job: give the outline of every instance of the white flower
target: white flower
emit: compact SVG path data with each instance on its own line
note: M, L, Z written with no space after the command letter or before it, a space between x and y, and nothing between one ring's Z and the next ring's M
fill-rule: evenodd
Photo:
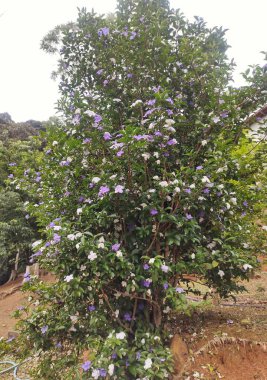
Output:
M231 207L229 203L227 203L225 204L227 209L229 210Z
M168 186L168 182L166 181L162 181L158 183L160 184L159 185L162 187L167 187Z
M225 275L224 271L220 270L219 269L218 274L221 278Z
M58 145L58 142L57 141L53 141L52 146L54 146Z
M77 211L77 215L78 215L82 214L82 210L83 212L82 208L78 208Z
M244 270L252 269L253 267L249 264L244 264L243 266Z
M122 257L123 256L122 251L118 250L116 253L117 258L118 257Z
M117 333L116 336L117 339L121 340L125 339L126 335L125 332L119 332L121 333Z
M158 152L154 152L153 156L157 158L159 158L159 153Z
M194 260L195 258L195 254L193 254L195 253L191 254L191 259Z
M133 103L132 103L131 107L134 107L143 103L142 100L138 99L140 100L137 100Z
M180 193L181 191L182 190L178 187L175 187L174 190L175 195L176 193Z
M152 360L149 358L145 360L144 369L150 369L152 366Z
M159 180L159 177L158 176L154 176L153 179L155 180Z
M194 183L189 186L191 189L195 189L195 187L196 187Z
M237 205L237 198L234 198L234 197L229 200L235 205Z
M73 280L73 274L69 275L64 277L64 281L69 282L72 280Z
M81 271L85 271L86 270L86 266L85 265L81 265L80 269Z
M72 241L74 241L76 237L74 234L69 234L68 236L67 234L67 238Z
M126 287L127 285L128 284L124 281L121 282L122 287Z
M207 140L202 140L201 143L202 146L205 146L207 144Z
M267 231L267 225L263 225L262 228L262 230Z
M88 256L88 259L91 261L95 260L97 258L97 254L95 252L91 251L90 252Z
M113 375L114 371L114 364L110 364L108 367L108 373L111 377Z
M34 248L43 242L41 240L37 240L39 241L36 241L32 243L32 247Z
M116 308L114 315L115 313L115 317L118 318L119 314L120 311L117 309Z
M168 126L175 124L175 121L171 119L166 119L165 121L167 125L170 125Z
M210 181L208 177L207 176L203 176L202 181L201 179L202 183L210 183Z
M60 226L54 226L53 230L54 229L56 231L58 231L62 229L62 227Z
M92 372L92 375L93 379L98 379L100 375L100 371L98 369L94 369Z
M142 156L146 162L150 157L151 155L148 153L143 153Z
M150 260L149 258L149 264L153 264L155 260L155 258L151 258Z
M146 339L142 338L141 343L143 346L145 344L145 340Z
M95 116L95 112L90 110L88 110L84 112L86 114L90 117Z
M100 178L98 177L93 177L91 182L95 184L97 184L100 180Z

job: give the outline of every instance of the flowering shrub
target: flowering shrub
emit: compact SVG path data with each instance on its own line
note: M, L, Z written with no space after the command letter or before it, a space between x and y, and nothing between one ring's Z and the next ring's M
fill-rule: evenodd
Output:
M84 379L112 378L117 379L166 379L171 371L171 357L166 345L165 325L173 311L187 305L187 293L194 290L186 278L187 274L194 273L223 297L241 289L236 280L247 278L257 261L250 238L254 228L250 221L254 203L259 199L257 176L263 165L259 159L249 183L240 174L240 163L234 152L246 128L246 117L256 108L265 102L266 74L257 66L247 75L250 85L237 89L229 85L233 68L226 55L227 46L222 28L208 29L200 17L190 24L178 11L170 9L166 1L119 1L116 15L104 18L81 9L76 23L57 28L44 39L43 46L47 51L58 51L60 55L58 72L62 96L58 106L65 116L65 124L49 130L46 136L47 144L40 170L29 170L24 178L18 179L18 186L38 195L40 203L29 206L42 228L44 239L35 244L35 255L41 264L56 274L58 281L50 287L29 278L26 287L34 291L38 300L32 315L24 325L25 333L35 346L54 351L70 342L78 347L90 349L90 357L82 365Z

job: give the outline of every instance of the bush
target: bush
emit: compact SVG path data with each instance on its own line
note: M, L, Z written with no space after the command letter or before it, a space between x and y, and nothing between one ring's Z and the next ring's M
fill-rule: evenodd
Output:
M145 379L166 379L171 371L171 357L166 345L169 337L164 328L173 310L187 304L186 293L192 290L184 277L193 272L223 297L242 289L236 281L248 278L250 270L257 264L254 248L249 242L254 229L249 218L259 197L257 176L262 167L260 159L250 183L240 175L240 163L233 153L247 127L244 121L250 112L266 101L266 74L257 66L248 74L249 85L239 89L229 86L234 63L228 61L226 54L227 46L222 28L208 28L200 17L190 24L178 11L170 9L166 1L125 1L119 1L116 15L104 18L82 9L76 23L57 28L44 39L43 46L47 51L60 51L59 68L61 98L58 106L65 114L65 124L48 130L46 153L38 172L32 169L27 174L28 182L18 180L17 185L39 196L40 202L29 207L43 228L44 239L36 243L36 254L41 263L56 274L58 281L50 287L30 281L26 286L35 292L38 299L35 310L25 324L25 334L36 347L54 351L56 345L73 344L79 350L90 349L90 358L83 364L84 378Z

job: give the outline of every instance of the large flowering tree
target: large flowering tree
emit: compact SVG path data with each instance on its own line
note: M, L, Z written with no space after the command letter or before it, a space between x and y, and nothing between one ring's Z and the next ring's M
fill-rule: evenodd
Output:
M37 257L43 265L56 274L58 281L51 286L38 285L30 278L28 283L38 296L38 303L24 327L29 340L53 352L69 341L76 347L90 348L89 359L82 365L85 379L159 379L168 377L171 360L164 339L164 327L172 312L187 305L187 293L195 290L187 275L192 273L224 297L239 289L238 279L245 279L256 262L250 237L254 233L250 215L263 187L257 181L257 174L262 168L260 158L252 168L249 183L235 152L248 127L246 120L253 110L266 102L266 75L259 66L246 73L247 85L238 89L230 85L234 63L228 60L224 29L215 27L210 30L200 17L189 23L179 11L170 9L166 0L120 0L114 16L103 17L82 9L76 22L56 28L43 41L43 49L60 54L58 72L61 95L58 105L64 116L64 123L50 129L46 135L47 145L39 170L29 170L17 184L38 195L40 202L30 207L43 230L44 239L35 244Z

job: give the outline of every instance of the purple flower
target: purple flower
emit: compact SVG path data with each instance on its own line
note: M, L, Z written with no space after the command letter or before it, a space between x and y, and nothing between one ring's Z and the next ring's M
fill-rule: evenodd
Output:
M186 219L188 220L192 220L193 218L193 216L191 214L187 213L186 214Z
M128 73L127 76L128 78L132 78L133 76L133 74L132 73Z
M180 287L176 287L176 289L175 289L177 293L182 294L180 293L184 293L184 289Z
M154 216L158 214L158 211L155 209L151 209L150 212L151 215Z
M14 177L14 175L13 174L9 174L8 177L9 179L10 177L10 179Z
M98 30L98 35L100 38L103 34L103 36L107 36L109 33L109 28L107 27L105 27Z
M157 131L153 134L156 136L162 136L162 133L159 131Z
M142 353L138 352L136 354L136 360L140 360L141 356L141 354Z
M146 104L150 106L153 106L156 102L156 100L154 99L152 99L146 102Z
M209 194L210 193L210 189L209 188L205 188L203 191L204 194Z
M200 165L196 167L196 170L200 170L204 168L202 167L204 166Z
M98 114L97 113L94 117L94 122L97 123L98 123L102 121L102 117Z
M120 194L124 192L124 186L120 185L117 185L115 188L115 193L120 193Z
M109 82L106 78L106 80L104 80L103 85L106 86L107 86Z
M81 117L80 114L75 114L72 120L72 122L74 125L78 125L80 121Z
M120 248L121 244L120 243L116 243L111 246L113 247L111 247L114 252L117 252Z
M228 112L226 111L224 111L220 114L221 118L227 118L228 116Z
M54 234L53 237L53 241L55 244L60 242L61 238L61 236L57 234Z
M24 277L24 282L26 282L30 281L30 274L29 273L25 273L23 277Z
M107 371L105 369L101 368L100 370L99 368L99 373L100 377L106 377L107 373Z
M109 193L110 190L108 186L101 186L99 190L98 196L101 197L102 197L106 194Z
M130 40L136 39L135 38L137 34L138 33L134 31L132 32L131 33Z
M168 283L164 283L163 287L166 291L167 290L169 286Z
M130 320L131 322L132 318L130 314L131 313L126 312L128 313L125 313L123 319L124 317L124 320L129 322Z
M235 322L233 320L229 319L227 320L227 324L233 324Z
M91 361L87 361L83 363L82 366L81 366L84 371L88 371L90 369L91 365Z
M168 115L169 116L173 115L173 111L169 109L166 110Z
M244 201L243 204L245 207L248 207L248 202L246 201Z
M48 330L48 325L46 325L42 327L41 330L42 334L45 334Z
M40 182L41 181L41 177L39 176L37 176L35 180L35 182Z
M117 358L117 354L115 352L113 353L112 353L111 357L112 359L116 359Z
M171 104L174 104L173 100L169 97L170 98L168 98L165 100Z
M96 310L96 307L94 305L90 305L88 308L89 311L91 312Z
M122 151L121 149L120 151L118 151L116 155L118 156L116 157L121 157L124 153L123 149Z
M175 138L170 140L167 142L167 145L176 145L177 144L177 140Z
M150 267L146 262L143 266L144 270L149 270L150 268Z
M12 162L8 164L10 165L8 166L14 166L18 165L14 162Z
M90 138L86 138L83 140L83 144L87 144L91 142L93 140Z
M97 75L101 75L103 73L103 69L99 69L96 73Z
M165 273L167 273L169 271L169 267L166 265L161 265L161 270Z
M143 280L142 283L143 286L147 288L149 288L152 282L152 280Z
M105 141L112 139L111 138L111 134L109 132L105 132L103 136Z
M189 188L188 188L184 190L186 193L190 194L191 193L191 189Z
M152 89L154 93L158 93L160 91L161 87L162 86L156 86L158 87L153 87Z

